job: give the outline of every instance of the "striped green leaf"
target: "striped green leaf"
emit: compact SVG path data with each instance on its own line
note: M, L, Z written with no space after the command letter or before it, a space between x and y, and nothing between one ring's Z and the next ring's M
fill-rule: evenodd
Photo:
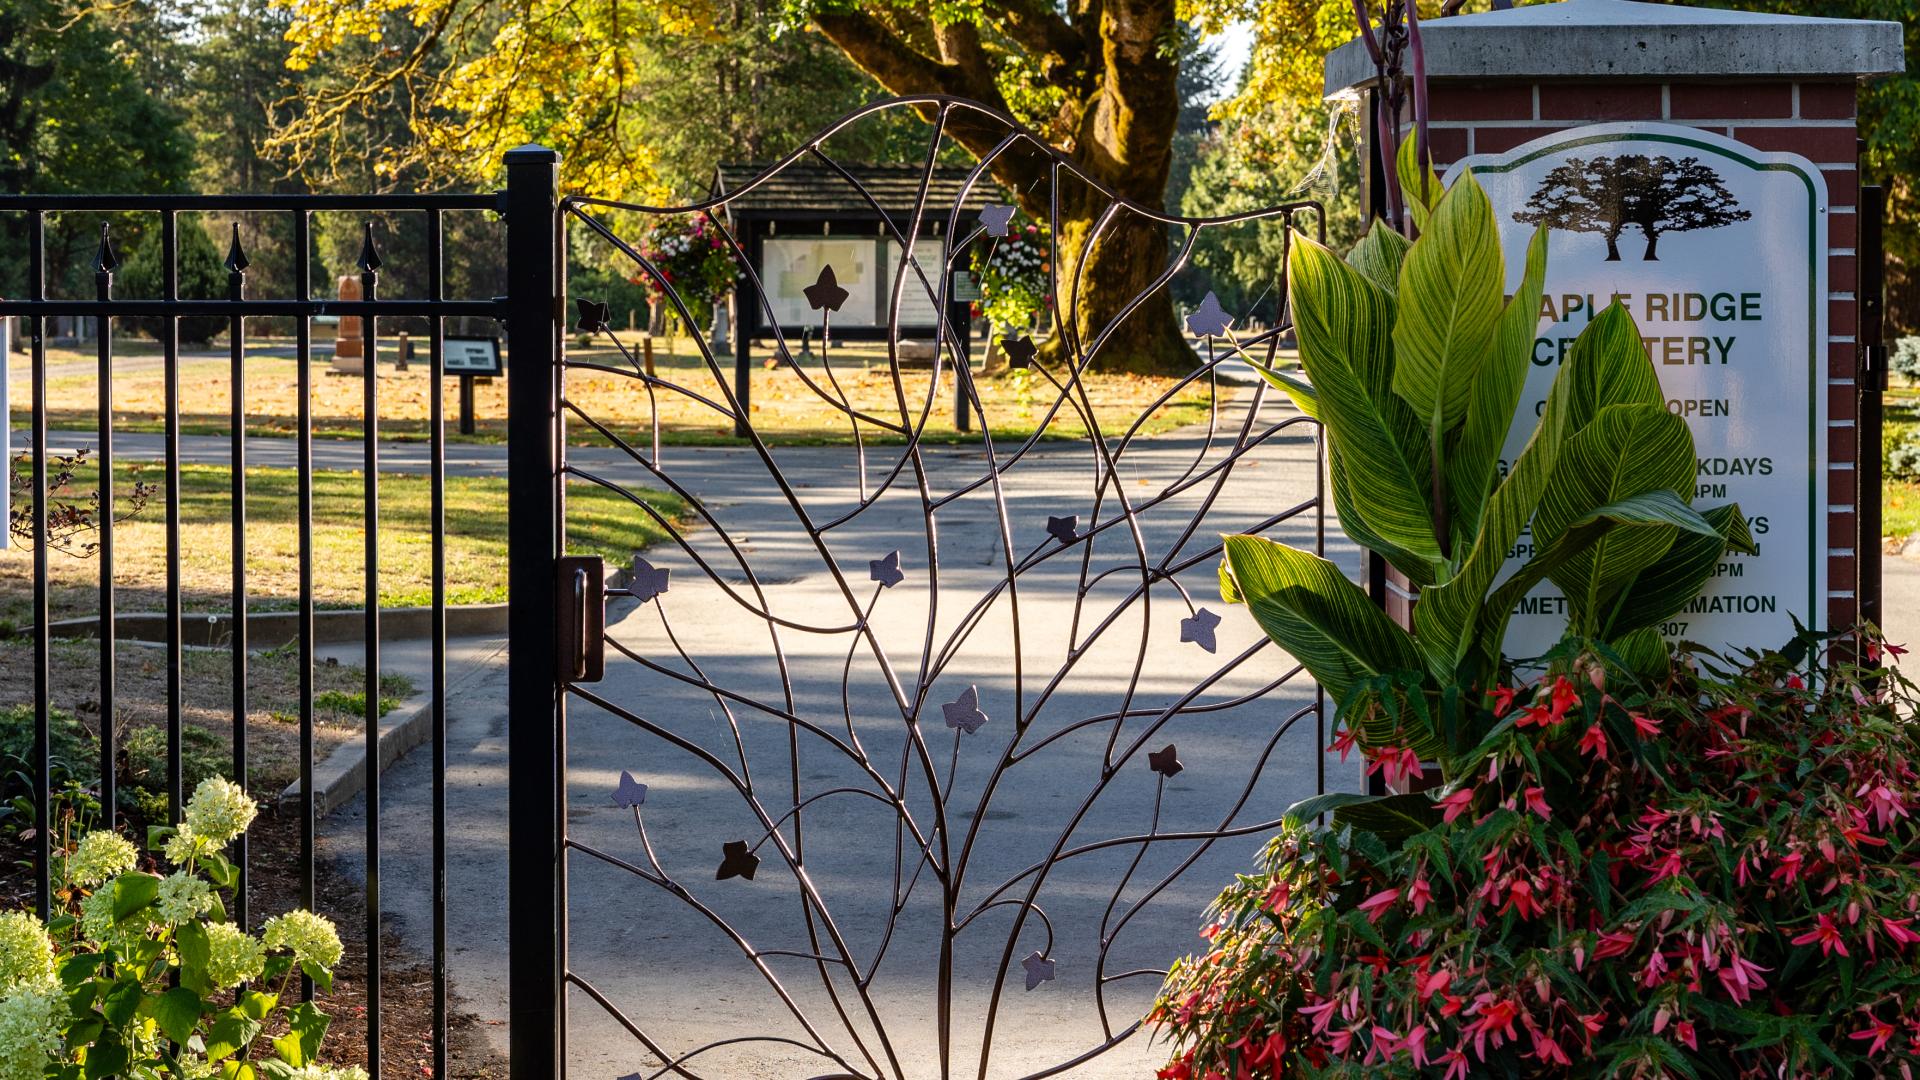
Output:
M1675 531L1718 536L1713 526L1671 490L1660 490L1637 494L1586 513L1570 523L1489 597L1482 611L1480 639L1497 651L1514 606L1539 582L1553 576L1573 560L1589 555L1594 547L1616 533L1636 529L1664 529L1674 536Z
M1376 218L1369 230L1347 255L1347 262L1378 286L1390 294L1397 291L1400 273L1411 242L1381 219Z
M1748 521L1735 503L1704 510L1700 515L1714 528L1714 535L1680 532L1664 556L1642 571L1625 589L1600 627L1598 636L1610 639L1657 625L1682 612L1699 593L1723 557L1730 551L1758 554Z
M1459 178L1434 207L1427 227L1405 255L1396 295L1397 317L1394 327L1394 390L1410 404L1435 444L1463 420L1502 311L1504 266L1493 207L1470 173Z
M1287 395L1302 413L1316 420L1321 420L1316 392L1310 383L1281 371L1257 363L1243 355L1242 359L1246 366L1267 382Z
M1400 551L1437 565L1443 561L1433 527L1427 473L1428 448L1421 421L1392 390L1394 355L1390 330L1394 315L1393 298L1325 247L1300 236L1291 247L1289 269L1291 303L1302 364L1312 383L1321 418L1335 451L1344 457L1350 477L1365 481L1348 485L1349 510L1364 519L1364 528Z
M1429 229L1432 209L1442 198L1446 190L1429 162L1419 161L1416 138L1408 137L1402 141L1396 156L1395 169L1409 218L1418 233L1424 233Z
M1576 374L1570 389L1571 429L1578 431L1608 405L1625 404L1664 405L1665 399L1636 324L1624 306L1615 301L1602 311L1578 336L1570 351L1567 364Z
M1543 493L1533 526L1536 543L1551 545L1570 525L1585 518L1593 509L1652 492L1682 492L1683 503L1693 492L1697 467L1690 431L1682 420L1657 404L1607 405L1569 441ZM1568 597L1572 628L1589 636L1596 636L1603 598L1612 596L1667 553L1676 530L1664 522L1613 530L1589 547L1570 555L1549 575Z
M1343 699L1356 681L1396 672L1419 671L1420 658L1411 638L1380 609L1329 560L1256 536L1230 536L1224 542L1226 573L1231 575L1232 592L1224 594L1244 602L1266 634L1302 664L1335 700Z
M1543 225L1530 240L1522 279L1496 323L1491 350L1473 385L1464 425L1444 464L1454 508L1453 522L1460 537L1473 537L1479 530L1482 512L1529 373L1537 330L1547 257L1547 231Z

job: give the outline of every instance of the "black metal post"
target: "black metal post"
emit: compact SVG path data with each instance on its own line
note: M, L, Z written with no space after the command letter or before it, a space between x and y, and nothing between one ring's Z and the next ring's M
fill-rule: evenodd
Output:
M512 364L508 373L509 517L509 715L514 718L509 743L509 1045L511 1080L547 1080L560 1074L562 898L560 887L563 712L557 690L555 575L557 571L559 491L559 335L561 326L557 202L559 153L529 144L505 154L508 287L505 312Z
M470 435L475 434L475 376L463 373L459 378L459 434Z
M758 308L758 293L749 282L743 280L737 283L733 294L735 309L734 321L735 397L736 415L734 429L735 437L745 439L750 435L751 351L750 345L756 326L753 320Z
M949 303L947 320L953 334L957 358L954 374L955 403L954 407L956 430L969 433L972 427L970 406L971 386L971 331L970 306L963 303Z
M1879 626L1882 619L1882 447L1884 420L1884 394L1888 377L1888 355L1884 340L1884 259L1883 234L1887 190L1879 186L1862 186L1858 211L1858 313L1857 344L1859 355L1856 380L1858 438L1856 444L1856 579L1857 619Z

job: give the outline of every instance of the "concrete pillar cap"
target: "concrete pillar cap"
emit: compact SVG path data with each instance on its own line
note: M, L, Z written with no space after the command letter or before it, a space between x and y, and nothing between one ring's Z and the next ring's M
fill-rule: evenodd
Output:
M1620 0L1565 0L1422 22L1428 78L1435 80L1632 78L1642 80L1809 78L1862 79L1905 71L1902 26L1897 22L1793 16ZM1373 84L1377 72L1362 43L1356 39L1331 52L1325 66L1325 93L1330 97Z

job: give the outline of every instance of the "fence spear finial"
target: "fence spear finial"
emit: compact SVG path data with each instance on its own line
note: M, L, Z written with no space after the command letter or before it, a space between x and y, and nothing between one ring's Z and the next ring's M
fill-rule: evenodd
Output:
M250 261L243 249L238 222L232 223L232 237L229 250L225 259L225 265L231 274L240 274L245 272L250 265Z
M96 273L111 274L119 267L119 261L109 236L110 225L102 224L99 245L96 257Z
M358 266L363 273L371 273L379 270L382 264L374 243L373 228L373 222L369 220L365 223L364 230L363 243L358 259Z

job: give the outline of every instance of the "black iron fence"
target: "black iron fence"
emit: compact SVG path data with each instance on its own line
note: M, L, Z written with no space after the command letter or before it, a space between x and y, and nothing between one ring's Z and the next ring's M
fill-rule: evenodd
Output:
M943 205L921 184L907 207L884 206L827 153L829 131L766 173L809 159L844 176L849 205L874 210L898 250L877 367L882 405L850 396L835 365L831 273L808 296L820 354L792 349L756 255L727 229L727 205L755 185L696 207L663 208L561 198L559 155L537 146L511 151L498 195L165 197L2 196L0 214L25 218L27 286L0 314L21 317L31 356L35 813L49 820L50 704L48 320L80 317L95 326L101 504L98 526L101 805L114 812L116 711L115 320L158 319L165 447L158 501L166 529L166 812L177 821L183 800L183 672L181 319L225 319L230 361L231 612L250 610L246 340L252 320L291 319L295 335L300 902L315 905L315 617L313 321L329 315L363 319L369 375L383 326L403 317L428 324L431 607L432 1074L448 1075L445 323L454 318L504 321L508 348L509 696L507 860L510 1050L515 1078L565 1074L572 997L629 1034L638 1075L778 1075L754 1046L802 1054L807 1075L899 1077L989 1070L1006 983L1084 979L1089 1007L1079 1049L1031 1075L1069 1071L1128 1041L1140 1025L1110 999L1147 983L1185 945L1114 946L1156 899L1187 929L1222 867L1219 841L1271 831L1288 801L1326 786L1324 703L1296 664L1205 600L1221 531L1261 531L1324 547L1325 497L1317 424L1277 405L1267 385L1227 386L1226 371L1278 363L1287 322L1241 335L1216 301L1189 325L1194 365L1121 416L1089 384L1113 330L1173 284L1208 232L1267 218L1286 228L1325 232L1317 205L1302 202L1222 219L1185 219L1124 201L1007 118L968 102L928 97L876 106L933 115L928 176L955 121L1002 131L964 186ZM567 360L567 332L606 332L605 316L566 304L570 228L692 321L683 297L637 239L651 222L690 215L711 221L739 266L735 300L757 308L734 324L767 327L786 387L846 423L849 443L800 461L757 429L744 361L730 371L704 345L692 369L657 373L638 361ZM1039 420L1012 440L998 436L953 291L981 248L989 261L1011 212L986 178L992 161L1016 153L1040 162L1024 203L1060 238L1064 201L1103 201L1076 256L1053 252L1050 289L1070 296L1091 248L1130 227L1166 234L1167 260L1106 328L1086 335L1062 312L1056 353L1013 335L1002 343L1037 394ZM575 833L569 815L608 796L567 774L569 722L643 739L649 755L681 754L672 779L719 783L746 835L728 838L718 878L778 881L802 944L764 944L738 893L708 902L666 864L632 791L635 851ZM669 991L645 1003L597 974L609 959L574 935L569 876L622 873L650 919L685 910L773 993L766 1025L721 1039L692 1039L641 1008L701 1009ZM99 245L92 298L50 296L44 244L51 215L155 215L164 274L158 297L117 297L112 234ZM819 884L842 833L820 831L818 800L853 793L886 810L893 897L861 946ZM645 396L685 398L746 441L721 490L667 462L659 410L636 430L607 421L568 375L612 372ZM377 215L423 222L423 296L384 297L381 243L369 226L359 248L357 301L319 297L311 274L314 214ZM568 486L586 484L648 507L643 485L675 493L687 516L651 514L670 539L607 588L598 561L568 559ZM381 760L380 379L361 380L366 756ZM1089 780L1051 779L1081 810L1029 854L991 834L996 795L1026 785L1049 751L1088 734L1105 744ZM925 1011L939 1022L922 1061L875 981L921 880L939 929L924 944L937 961ZM183 298L177 264L186 215L277 215L288 224L288 251L245 251L235 230L221 298ZM813 553L833 611L776 612L780 581L729 517L729 499L766 499L781 511L769 530ZM504 296L446 296L445 216L493 213L505 219ZM381 781L370 766L365 787L366 1062L382 1075ZM873 657L886 735L855 710L803 705L788 641L838 638L847 666L814 690L851 702L856 655ZM702 594L746 629L726 659L746 666L727 678L676 637L665 612ZM1063 656L970 671L964 658L1009 603L1012 640L1070 626ZM940 529L970 509L987 516L989 580L941 570ZM231 773L247 782L250 709L246 618L231 620ZM1042 890L1070 865L1108 874L1086 926L1055 925ZM878 628L903 596L935 597L943 580L971 614L894 640ZM1126 634L1139 637L1108 704L1073 686L1085 658ZM985 996L957 994L966 934L1006 920ZM903 298L918 294L938 324L930 365L912 370L898 356ZM981 429L951 450L927 440L933 403L952 399ZM291 296L249 296L248 271L262 257L290 260ZM645 689L669 685L722 721L698 733ZM808 787L801 743L853 772L847 784ZM51 830L34 838L38 907L50 908ZM623 472L591 469L568 449L575 438L618 452ZM772 965L798 961L816 988L789 993ZM237 921L257 924L243 848ZM926 221L942 221L937 255L915 253ZM1146 436L1178 408L1188 422L1163 443ZM1052 510L1016 492L1039 476ZM773 759L756 786L748 747ZM1209 796L1178 805L1196 774Z
M373 372L381 319L425 319L431 383L428 483L432 578L431 747L437 762L445 754L445 480L442 324L452 317L498 318L502 306L494 297L450 298L444 294L444 218L450 213L500 212L496 195L391 196L0 196L0 216L24 220L26 296L0 301L0 316L20 316L31 362L30 486L33 581L34 728L32 746L35 904L44 918L53 902L50 812L51 670L48 323L57 318L88 320L96 343L98 508L92 516L97 573L99 768L92 780L105 826L116 826L121 801L114 789L122 747L117 680L122 632L117 632L115 338L123 319L156 322L164 394L162 478L154 501L165 527L165 803L168 823L178 823L183 808L185 603L182 577L181 320L224 319L230 360L228 525L230 529L231 776L244 786L249 780L249 611L260 603L249 591L248 406L244 373L249 323L268 317L293 322L298 486L293 524L297 562L297 706L299 798L298 903L316 907L314 538L313 391L313 320L330 315L364 320L366 369ZM362 299L345 301L317 294L311 274L314 214L329 213L419 218L425 231L424 296L382 299L380 248L367 225L357 264ZM94 262L93 297L50 297L46 271L48 221L54 217L144 216L158 234L161 280L158 296L115 296L121 261L110 232L103 227ZM366 534L364 574L365 701L364 734L368 761L380 761L382 575L379 552L379 378L362 378L362 476ZM247 252L236 224L226 256L224 296L183 298L180 279L182 228L202 228L193 215L283 218L290 244L272 252ZM371 1076L381 1076L380 775L370 767L366 781L365 969L366 1061ZM434 1076L446 1076L445 822L435 814L431 839L435 851L432 1037ZM247 273L258 259L284 259L292 295L250 296ZM233 854L239 873L233 919L248 930L258 926L245 836ZM437 801L445 771L435 769Z

